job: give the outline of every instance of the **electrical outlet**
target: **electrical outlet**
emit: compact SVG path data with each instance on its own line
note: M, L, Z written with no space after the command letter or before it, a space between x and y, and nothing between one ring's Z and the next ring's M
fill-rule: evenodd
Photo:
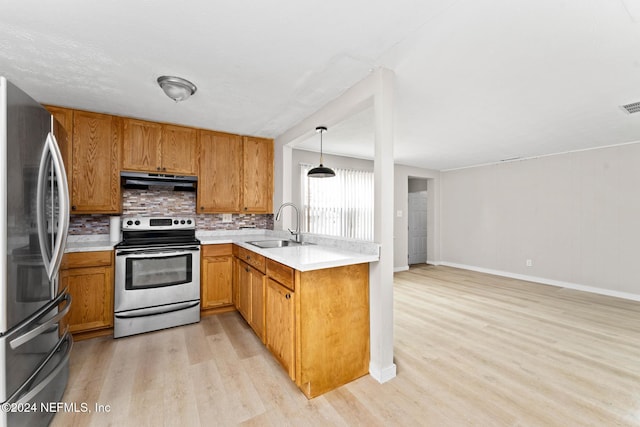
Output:
M533 261L531 259L527 259L526 262L526 266L528 267L532 267L533 265Z
M222 221L220 221L224 223L228 223L232 222L232 214L228 213L223 213L222 216Z
M403 216L403 211L401 210L397 210L396 216L399 218Z

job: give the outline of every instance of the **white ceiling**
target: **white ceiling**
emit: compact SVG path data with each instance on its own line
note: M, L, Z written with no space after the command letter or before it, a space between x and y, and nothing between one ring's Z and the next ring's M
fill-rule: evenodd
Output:
M398 163L432 169L444 169L636 141L640 140L640 114L627 115L619 105L640 101L640 24L629 14L639 7L633 0L520 0L395 0L308 1L280 0L265 2L188 0L180 2L161 0L118 0L98 2L62 0L51 2L26 0L3 2L0 14L0 72L41 102L51 104L251 135L277 137L364 78L373 68L384 66L396 73L395 158ZM372 112L368 110L332 128L324 137L326 152L372 158ZM199 91L189 100L176 104L164 95L155 81L159 75L177 75L196 83ZM303 145L317 149L317 136Z

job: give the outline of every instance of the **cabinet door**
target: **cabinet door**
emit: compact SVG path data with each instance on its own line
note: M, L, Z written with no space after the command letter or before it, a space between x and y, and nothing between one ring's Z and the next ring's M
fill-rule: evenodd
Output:
M273 155L274 149L273 140L269 139L250 137L244 137L243 142L243 211L250 213L273 213L272 203L273 193Z
M294 293L269 277L267 280L265 300L265 339L267 347L282 365L288 373L291 379L295 381L295 332L294 328L295 322L295 318Z
M160 146L162 134L162 124L132 119L124 119L124 131L122 148L122 169L126 170L135 171L157 172L161 170L160 151Z
M200 169L197 199L198 213L237 213L241 211L241 201L242 149L242 141L241 136L208 131L200 131L199 152Z
M72 213L117 213L121 212L119 167L120 163L120 147L122 135L122 128L121 119L114 116L78 111L74 111L73 118L72 163L72 174L71 209Z
M237 277L238 295L237 308L246 321L250 323L251 293L251 267L244 262L238 261L237 266Z
M264 342L264 328L265 322L264 299L266 276L257 270L250 268L251 282L251 306L250 323L257 336Z
M71 268L60 272L61 287L68 287L72 300L71 308L67 317L70 332L74 333L113 327L113 286L112 267L89 267L87 268Z
M71 194L72 178L72 148L73 110L65 108L52 106L45 106L47 110L51 113L56 120L54 124L54 133L63 158L64 165L66 170L68 183L70 192Z
M202 283L201 308L204 309L232 304L232 256L228 256L203 257L202 262Z
M162 152L161 156L162 162L162 172L178 174L197 175L197 129L170 125L163 125L162 140Z

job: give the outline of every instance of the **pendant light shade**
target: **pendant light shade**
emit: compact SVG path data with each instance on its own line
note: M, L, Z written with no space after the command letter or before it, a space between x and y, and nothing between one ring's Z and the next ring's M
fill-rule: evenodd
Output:
M158 83L165 93L165 94L176 102L182 101L187 99L197 91L197 87L192 83L179 77L169 76L162 76L157 79Z
M309 171L307 175L308 177L323 178L334 177L335 173L332 169L324 166L323 163L323 153L322 138L322 134L328 130L325 126L318 126L315 131L320 133L320 142L321 140L320 149L320 163L318 167L313 168Z

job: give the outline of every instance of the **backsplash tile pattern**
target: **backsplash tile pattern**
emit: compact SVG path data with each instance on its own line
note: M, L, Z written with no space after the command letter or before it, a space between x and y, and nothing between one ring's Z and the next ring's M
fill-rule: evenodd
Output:
M163 187L150 187L148 190L123 188L122 193L123 216L134 216L138 215L147 216L183 216L188 215L192 216L195 214L196 196L196 192L170 190Z
M273 230L274 225L273 216L272 214L232 214L232 222L222 222L222 214L200 214L196 216L197 230L238 230L245 227L252 228Z
M222 214L195 214L196 202L196 192L174 191L158 187L151 187L147 190L133 189L122 189L123 216L195 216L198 230L238 230L245 227L252 227L273 230L273 214L233 214L231 222L222 222ZM74 235L103 234L109 234L109 215L72 215L69 234Z
M71 215L70 221L69 234L72 235L82 235L109 234L110 222L109 215Z

